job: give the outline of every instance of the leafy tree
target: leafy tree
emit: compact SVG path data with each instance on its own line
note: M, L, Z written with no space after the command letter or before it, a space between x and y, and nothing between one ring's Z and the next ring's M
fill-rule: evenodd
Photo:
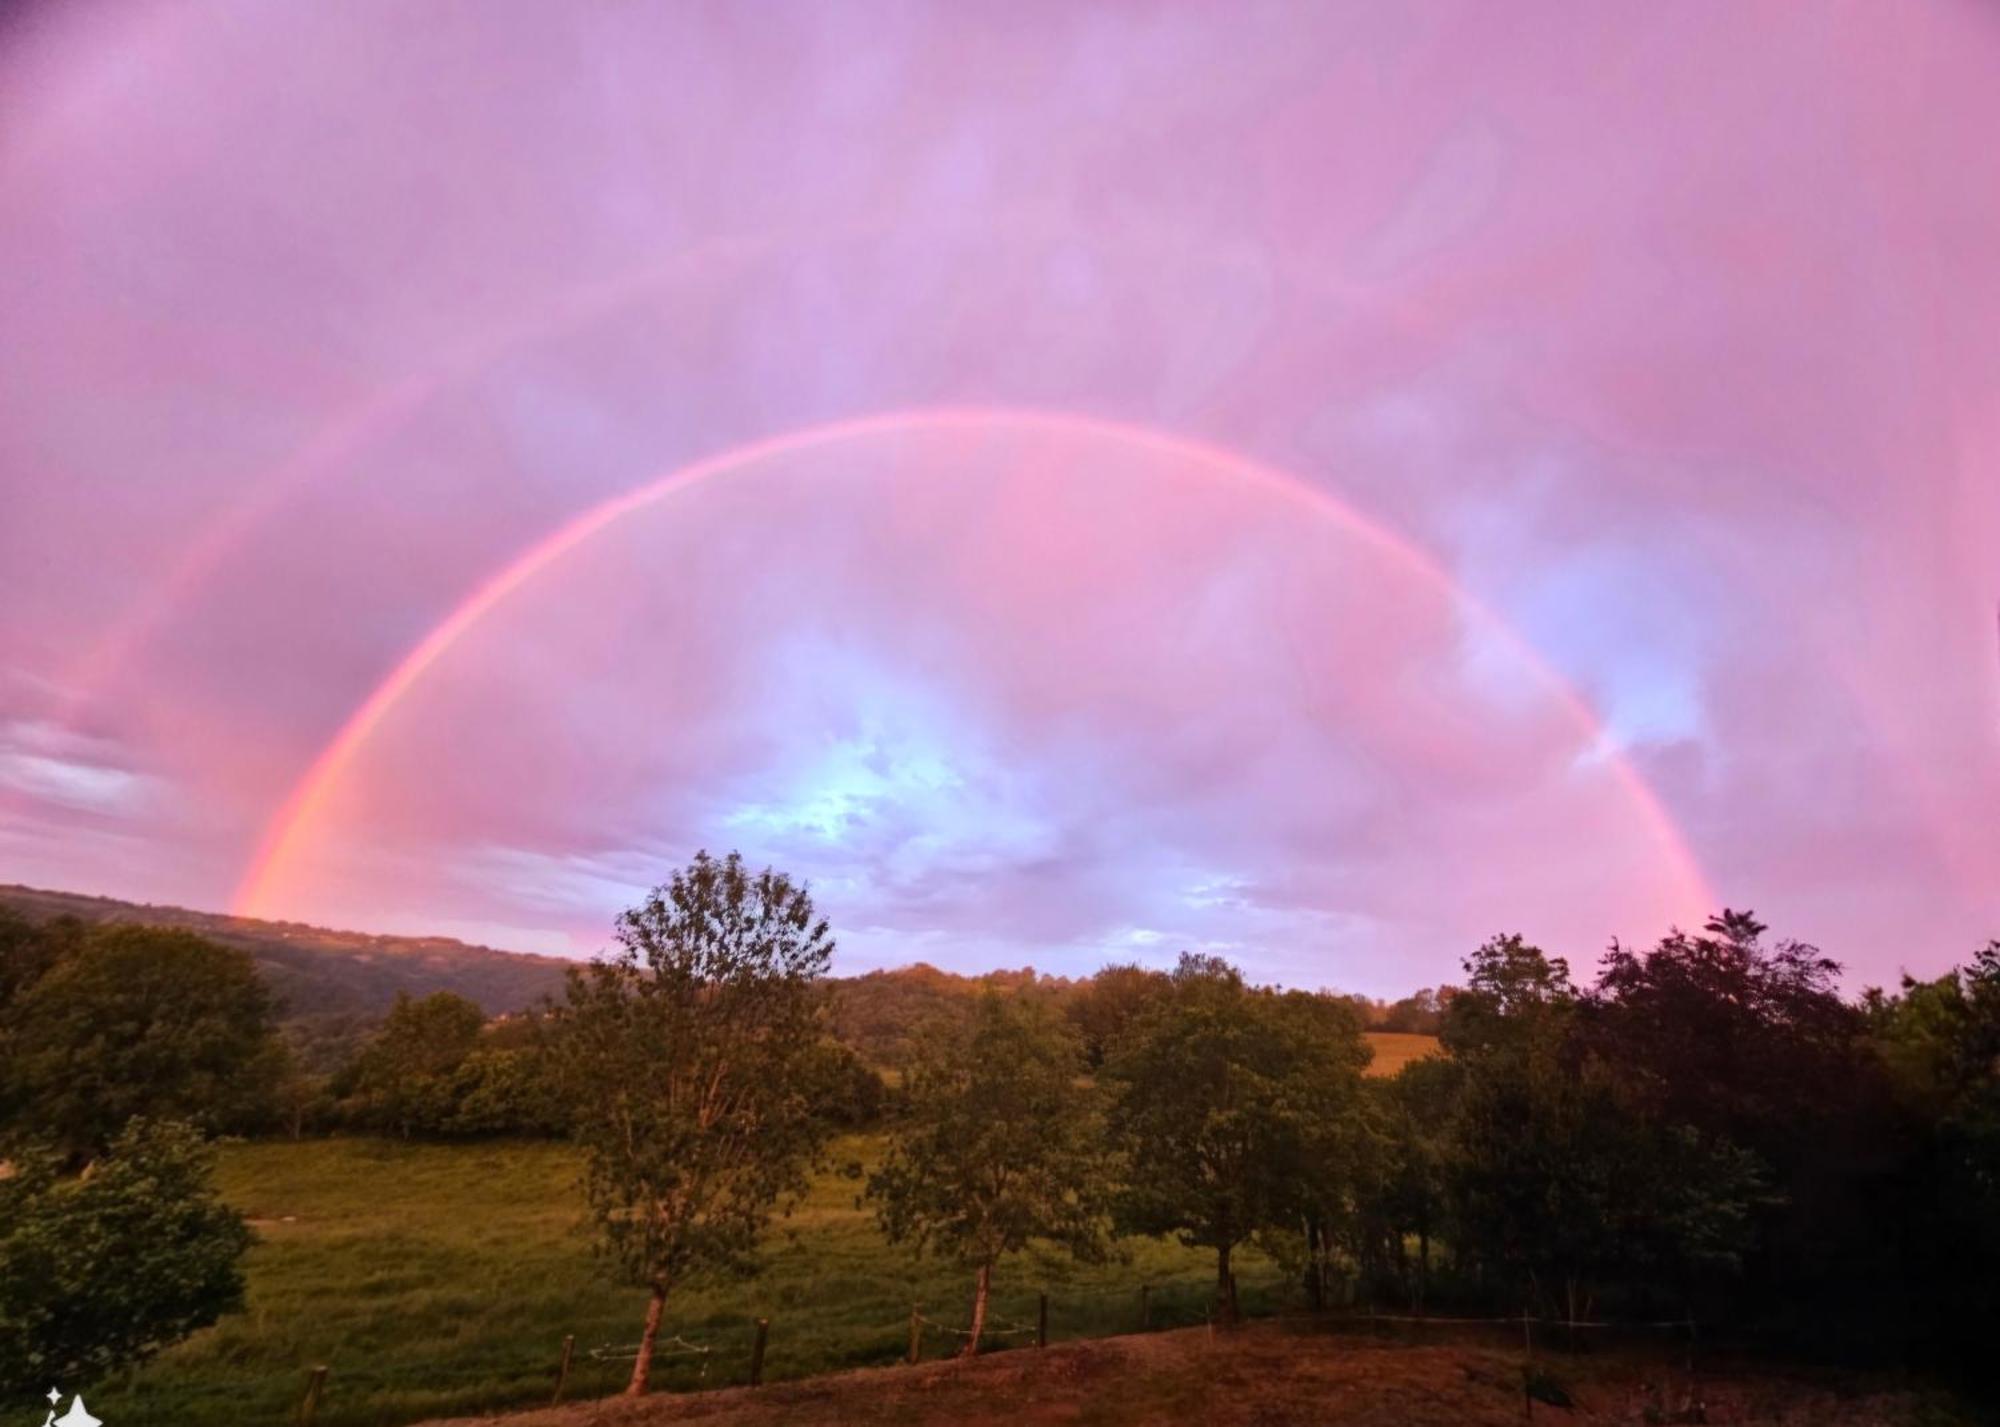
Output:
M465 998L445 991L416 999L400 992L379 1031L361 1052L340 1085L347 1094L350 1116L359 1122L400 1135L447 1133L451 1129L468 1086L460 1070L477 1048L486 1018L478 1006Z
M1932 1362L1956 1373L1983 1359L1992 1322L2000 1321L2000 940L1978 952L1971 964L1924 983L1905 977L1897 997L1871 991L1867 1003L1872 1036L1902 1112L1907 1148L1900 1169L1901 1196L1892 1221L1920 1226L1902 1247L1904 1290L1898 1312L1913 1345Z
M617 922L618 951L570 974L566 1002L551 1014L551 1047L566 1107L586 1156L586 1192L604 1246L626 1276L651 1292L628 1394L644 1394L666 1297L673 1285L707 1272L748 1271L757 1238L780 1198L803 1191L826 1130L816 1113L822 979L834 945L806 890L775 871L750 874L736 853L719 862L703 852Z
M1231 1260L1235 1248L1260 1231L1299 1223L1338 1137L1336 1126L1353 1105L1368 1053L1350 1008L1308 997L1281 997L1246 987L1238 971L1217 958L1183 954L1167 990L1123 1037L1105 1069L1116 1090L1109 1118L1113 1136L1128 1158L1128 1182L1114 1204L1119 1227L1139 1233L1175 1233L1183 1243L1216 1251L1219 1309L1226 1322L1237 1315Z
M977 1354L985 1324L993 1269L1001 1258L1047 1240L1085 1258L1102 1257L1106 1164L1090 1093L1079 1083L1085 1064L1076 1034L1039 1003L989 993L979 1002L970 1028L936 1027L920 1041L906 1075L908 1109L892 1134L887 1160L868 1184L887 1238L937 1253L974 1272L975 1286L966 1355Z
M6 906L0 906L0 1016L4 1016L10 1004L55 965L65 951L80 939L83 926L72 918L61 918L49 923L36 924Z
M1761 1184L1744 1262L1747 1281L1732 1293L1742 1304L1790 1304L1815 1317L1847 1281L1893 1273L1897 1241L1884 1227L1892 1204L1896 1137L1888 1084L1868 1046L1864 1017L1836 992L1837 964L1812 947L1789 939L1767 945L1764 926L1750 912L1725 910L1695 935L1675 930L1646 952L1613 945L1580 1020L1580 1039L1589 1055L1614 1068L1632 1113L1663 1127L1684 1127L1705 1150L1729 1159L1734 1151L1753 1155Z
M1650 951L1636 952L1615 944L1604 960L1590 1009L1595 1042L1606 1055L1618 1059L1648 1103L1667 1121L1691 1125L1783 1159L1785 1144L1813 1136L1832 1089L1852 1086L1862 1022L1856 1011L1841 1001L1833 983L1840 967L1813 947L1789 939L1767 949L1761 942L1765 927L1749 913L1725 910L1698 936L1675 930Z
M1440 990L1426 988L1389 1005L1373 1028L1388 1032L1437 1035L1442 1025L1444 1008L1453 993L1453 988L1447 987Z
M1599 1285L1669 1271L1685 1293L1692 1272L1737 1264L1750 1234L1751 1215L1766 1198L1763 1165L1724 1135L1674 1118L1672 1105L1656 1100L1623 1039L1603 1037L1602 1001L1576 992L1565 962L1511 935L1487 942L1465 962L1468 985L1447 1004L1441 1036L1463 1080L1455 1098L1448 1181L1460 1256L1499 1272L1508 1287L1534 1299L1558 1295L1572 1320L1584 1314Z
M1090 1068L1100 1069L1118 1041L1169 984L1166 974L1131 964L1106 965L1078 989L1069 1002L1066 1014L1081 1036Z
M267 1115L283 1060L273 1032L273 1004L248 955L183 931L121 924L97 927L82 935L0 1012L0 1105L12 1105L17 1131L52 1140L74 1161L101 1152L135 1116L186 1120L210 1131L234 1129Z
M1355 1257L1364 1261L1376 1255L1372 1245L1388 1244L1408 1301L1421 1310L1428 1291L1433 1246L1445 1226L1463 1071L1455 1061L1434 1056L1408 1061L1394 1077L1367 1082L1377 1137L1359 1208ZM1419 1250L1414 1267L1404 1260L1404 1244L1415 1237Z
M135 1365L241 1305L243 1286L238 1260L252 1237L240 1217L221 1202L212 1185L210 1154L194 1127L134 1119L84 1175L64 1177L60 1153L23 1147L0 1178L0 1400L13 1400L57 1383L89 1385L116 1369Z
M820 1064L810 1078L819 1091L817 1114L831 1125L844 1129L857 1129L875 1124L883 1115L888 1095L883 1077L868 1065L849 1047L829 1039L823 1040L818 1049Z

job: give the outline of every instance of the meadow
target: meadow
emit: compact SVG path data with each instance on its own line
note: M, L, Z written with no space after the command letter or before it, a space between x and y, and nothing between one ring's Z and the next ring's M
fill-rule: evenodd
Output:
M573 1148L553 1141L428 1142L349 1136L221 1144L217 1185L258 1234L246 1260L247 1308L96 1391L93 1407L122 1427L232 1420L289 1421L313 1365L331 1369L317 1420L324 1427L387 1427L433 1417L548 1403L565 1336L576 1338L567 1398L608 1395L622 1387L643 1315L644 1292L620 1286L592 1249ZM836 1141L810 1191L767 1235L763 1271L753 1279L689 1284L671 1296L654 1383L666 1391L743 1381L757 1317L772 1320L764 1374L771 1381L899 1360L907 1348L912 1304L937 1324L926 1330L925 1356L951 1353L967 1315L971 1276L886 1243L861 1192L883 1148L880 1135L851 1135ZM1143 1324L1159 1329L1204 1320L1213 1290L1213 1256L1159 1239L1121 1239L1112 1262L1081 1266L1059 1256L1023 1256L998 1272L988 1351L1025 1343L1043 1290L1048 1291L1052 1340L1132 1332ZM1276 1308L1292 1291L1275 1265L1246 1248L1236 1258L1246 1312ZM1436 1046L1431 1037L1372 1034L1376 1075Z
M629 1361L590 1357L591 1349L629 1347L640 1328L644 1294L614 1284L584 1230L575 1151L554 1142L428 1144L359 1138L223 1145L218 1182L259 1234L247 1260L248 1306L91 1397L94 1412L121 1427L165 1427L193 1422L291 1421L311 1365L330 1366L320 1427L386 1427L434 1417L548 1403L564 1335L577 1338L569 1399L608 1394L621 1388ZM861 1199L862 1177L881 1149L877 1136L840 1139L808 1196L768 1235L765 1270L755 1279L690 1286L671 1298L654 1380L661 1391L742 1382L757 1316L772 1319L765 1378L775 1380L897 1360L907 1348L912 1303L943 1325L964 1325L970 1277L885 1243ZM1053 1340L1135 1331L1140 1325L1139 1285L1147 1284L1151 1327L1201 1321L1212 1290L1213 1256L1156 1239L1122 1240L1117 1260L1092 1267L1030 1257L1005 1265L995 1282L996 1348L1027 1342L1039 1290L1049 1291ZM1277 1266L1245 1250L1237 1272L1248 1312L1270 1311L1290 1292ZM956 1341L942 1328L927 1331L925 1356L949 1354Z

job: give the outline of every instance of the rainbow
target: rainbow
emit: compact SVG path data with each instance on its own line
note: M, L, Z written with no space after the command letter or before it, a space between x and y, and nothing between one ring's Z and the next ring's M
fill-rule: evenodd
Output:
M803 452L827 452L893 435L1007 433L1102 440L1185 463L1195 469L1297 503L1388 557L1413 576L1447 595L1536 676L1593 748L1610 746L1602 720L1580 694L1508 623L1467 591L1436 559L1335 496L1291 474L1197 439L1106 418L1032 408L940 407L886 412L812 426L727 449L675 470L581 512L481 582L413 647L356 707L311 763L269 821L235 892L231 908L239 915L273 915L287 871L309 841L329 797L372 734L422 679L465 635L533 581L620 520L691 487ZM1606 762L1658 845L1684 913L1692 918L1716 904L1698 862L1660 800L1628 758L1614 750Z

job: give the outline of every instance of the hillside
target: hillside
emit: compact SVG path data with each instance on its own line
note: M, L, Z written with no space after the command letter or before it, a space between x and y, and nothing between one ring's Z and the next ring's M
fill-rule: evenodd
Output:
M545 995L560 993L565 962L557 958L498 950L441 937L403 937L340 931L289 922L275 922L12 885L0 885L0 903L37 922L68 915L88 923L141 923L182 928L248 952L291 1018L351 1017L374 1018L389 1009L399 991L418 996L441 990L463 995L491 1015L528 1009Z
M14 885L0 885L0 903L37 922L67 915L88 923L139 923L183 928L248 952L278 998L303 1047L323 1039L333 1048L324 1054L308 1050L306 1060L322 1070L338 1062L350 1039L388 1010L399 992L418 997L442 990L465 996L491 1016L528 1009L547 996L560 996L566 962L560 958L502 950L442 937L408 937L344 931ZM1090 984L1025 968L967 976L921 964L833 979L832 1032L871 1063L887 1068L900 1064L918 1027L936 1019L962 1014L984 990L1043 997L1060 1005ZM1406 1061L1435 1049L1434 1036L1370 1031L1368 1038L1376 1053L1372 1073L1392 1074Z

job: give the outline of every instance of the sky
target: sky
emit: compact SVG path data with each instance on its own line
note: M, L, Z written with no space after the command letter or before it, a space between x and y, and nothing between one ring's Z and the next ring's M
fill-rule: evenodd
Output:
M851 972L908 962L1075 973L1214 951L1264 980L1388 995L1439 982L1486 936L1518 930L1585 971L1613 938L1643 945L1726 904L1826 949L1857 985L1940 971L2000 933L2000 144L2000 12L1976 3L1242 4L190 4L15 4L0 36L0 881L583 957L605 946L614 915L702 847L806 878Z

